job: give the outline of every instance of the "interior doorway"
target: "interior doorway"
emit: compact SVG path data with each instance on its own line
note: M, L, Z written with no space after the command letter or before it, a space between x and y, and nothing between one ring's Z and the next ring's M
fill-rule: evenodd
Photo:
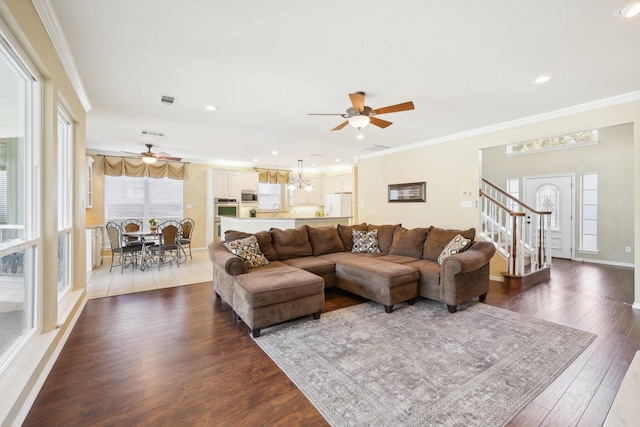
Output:
M550 245L553 257L558 258L573 259L573 248L574 212L573 175L550 175L552 176L523 177L524 202L529 206L539 211L551 211L550 240Z

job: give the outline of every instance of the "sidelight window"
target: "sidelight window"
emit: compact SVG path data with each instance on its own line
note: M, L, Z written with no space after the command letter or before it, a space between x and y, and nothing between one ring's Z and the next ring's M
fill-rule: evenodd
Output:
M581 205L580 250L584 252L598 252L598 236L597 232L598 226L598 173L586 173L581 176Z

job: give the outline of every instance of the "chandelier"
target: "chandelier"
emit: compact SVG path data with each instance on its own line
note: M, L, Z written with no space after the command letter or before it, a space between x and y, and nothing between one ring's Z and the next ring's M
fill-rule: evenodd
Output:
M302 165L303 160L298 160L298 171L297 176L291 177L290 176L289 183L287 187L291 192L297 188L300 189L304 189L308 192L312 191L313 189L311 185L311 180L303 177L303 163Z

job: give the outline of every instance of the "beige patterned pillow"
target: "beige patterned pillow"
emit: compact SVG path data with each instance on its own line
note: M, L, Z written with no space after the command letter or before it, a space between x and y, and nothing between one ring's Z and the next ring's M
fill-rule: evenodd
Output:
M233 241L224 244L229 251L245 260L245 264L249 269L269 264L269 262L260 250L256 236L253 235L246 238Z
M364 231L352 230L352 239L353 241L352 252L365 253L380 253L378 238L378 230L377 229L370 231Z
M441 253L438 258L438 263L441 264L446 257L457 254L462 252L468 248L471 242L471 240L465 238L461 235L457 234L445 247Z

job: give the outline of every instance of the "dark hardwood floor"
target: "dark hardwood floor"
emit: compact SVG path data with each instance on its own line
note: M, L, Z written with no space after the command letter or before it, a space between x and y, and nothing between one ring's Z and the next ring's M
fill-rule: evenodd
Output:
M327 424L314 407L252 340L247 327L233 319L231 309L213 296L210 283L200 284L90 300L86 306L25 421L24 426L173 426L177 425L194 426L319 426ZM636 351L640 350L640 311L631 309L633 298L633 269L555 260L550 281L526 289L506 288L500 282L493 282L486 303L598 334L596 340L542 393L511 422L511 426L601 426L617 390ZM326 297L325 312L360 303L361 299L339 291L329 290Z

